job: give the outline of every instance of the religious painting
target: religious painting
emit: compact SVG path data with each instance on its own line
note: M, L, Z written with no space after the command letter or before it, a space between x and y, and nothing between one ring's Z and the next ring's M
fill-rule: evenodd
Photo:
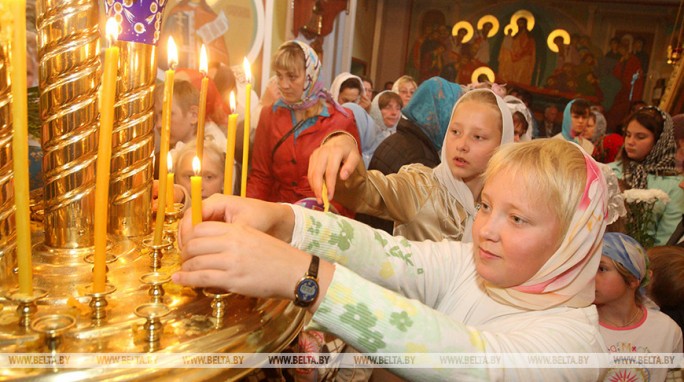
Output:
M198 68L199 52L202 43L207 46L210 63L219 63L229 66L238 66L242 64L243 58L247 57L250 62L255 62L260 52L264 33L264 12L262 0L171 0L167 6L165 13L161 37L159 66L165 69L166 43L169 36L173 36L178 47L179 57L179 67Z

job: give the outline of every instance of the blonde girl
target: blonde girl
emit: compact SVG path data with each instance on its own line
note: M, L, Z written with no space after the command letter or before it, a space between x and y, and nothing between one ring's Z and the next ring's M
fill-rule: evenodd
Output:
M406 165L396 174L385 175L375 170L366 171L353 141L347 136L342 135L333 137L312 154L309 167L309 181L319 198L324 175L331 197L354 211L394 221L394 234L413 240L440 240L445 239L471 241L472 224L475 214L475 202L479 197L482 187L482 175L489 159L499 146L513 141L513 124L511 114L504 100L488 89L477 89L468 92L460 98L453 108L448 130L444 137L441 154L441 163L433 169L421 164Z

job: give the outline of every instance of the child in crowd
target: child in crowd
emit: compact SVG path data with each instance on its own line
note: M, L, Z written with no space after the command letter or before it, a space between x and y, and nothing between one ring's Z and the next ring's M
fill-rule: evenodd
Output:
M585 130L590 111L590 106L589 102L580 98L578 98L571 101L567 104L563 114L562 128L562 132L553 137L576 142L588 153L591 155L593 153L594 149L593 143L587 139L583 138L582 135Z
M609 163L614 161L621 149L624 143L624 138L619 134L613 133L607 134L607 121L602 113L592 107L583 137L590 140L594 145L594 151L592 155L596 160L602 163Z
M635 240L623 233L605 233L601 258L596 278L596 295L595 302L599 315L600 331L610 353L682 353L682 331L668 316L655 309L647 309L644 303L645 295L645 287L649 281L648 260L644 248ZM604 380L609 381L619 380L630 381L665 381L667 368L637 368L631 369L617 368L609 370Z
M514 142L529 141L532 139L533 121L531 113L523 101L516 97L511 95L507 95L503 98L511 113L513 118L514 134Z
M401 97L396 93L392 91L383 91L373 98L370 109L370 115L379 129L380 133L383 138L386 138L396 132L398 123L401 118L401 111L404 105Z
M206 198L216 193L222 193L224 184L225 156L225 152L212 142L205 142L203 149L203 157L201 161L202 191L202 199ZM175 156L174 166L175 172L175 183L185 188L186 195L189 195L191 182L191 176L195 175L192 165L192 162L197 153L197 147L195 142L180 147ZM234 168L234 174L239 174Z
M330 134L337 131L347 131L358 140L358 133L352 113L340 106L323 87L318 78L321 64L314 50L308 45L300 41L288 41L279 47L278 51L273 55L272 68L276 74L280 97L272 106L263 108L256 133L250 170L247 182L247 196L269 201L293 203L304 198L315 196L306 179L310 153ZM335 206L342 214L351 214L340 206Z
M172 108L171 114L169 148L173 149L179 142L188 143L196 139L199 107L199 90L194 87L190 82L183 80L174 80L174 86ZM226 147L226 137L224 132L210 119L205 119L204 131L205 139L213 141L220 147ZM161 120L164 86L157 86L155 90L155 100L154 104L155 120L155 131L158 137L161 130Z
M666 314L676 322L680 329L684 331L684 248L677 246L659 246L648 249L647 254L650 261L649 267L651 271L651 281L647 286L647 294L660 308L662 312Z
M408 105L408 104L416 90L418 86L412 76L404 75L397 79L393 84L390 90L400 95L402 102L404 106Z
M369 108L371 103L372 95L367 93L363 82L360 77L351 74L347 72L343 72L336 77L331 85L330 91L333 99L341 105L345 103L354 103L358 104L365 109Z
M217 195L204 202L203 217L208 220L193 227L188 215L182 220L179 238L183 262L181 271L172 276L175 283L196 287L214 287L248 296L290 299L313 315L309 326L333 333L364 353L519 353L594 353L606 351L598 330L598 313L592 303L608 204L607 187L596 162L576 145L556 138L503 146L489 161L480 207L473 228L473 243L452 242L413 242L378 231L352 220L299 207ZM587 368L521 368L509 367L437 368L400 368L393 371L410 380L455 380L586 381L599 379L600 370ZM308 284L312 294L303 294ZM295 288L303 293L292 294Z
M653 223L649 231L655 238L655 245L665 245L681 219L684 212L684 194L678 185L684 179L677 171L675 164L675 152L676 148L673 133L673 123L671 117L660 109L653 107L646 107L638 110L626 119L625 143L619 154L617 161L609 164L611 168L619 179L623 180L624 187L628 189L659 189L668 194L670 201L665 205L661 202L657 202L653 215Z
M346 135L333 136L311 155L309 166L309 183L320 199L323 180L327 183L330 198L334 197L343 205L355 211L394 221L394 234L403 236L411 240L430 240L439 241L445 239L471 241L472 223L476 212L475 205L482 189L482 174L495 150L501 145L513 141L513 123L510 112L504 101L488 89L477 89L465 93L454 106L448 131L445 135L441 153L441 163L433 169L418 163L403 167L397 174L385 175L375 170L366 171L361 162L356 143Z

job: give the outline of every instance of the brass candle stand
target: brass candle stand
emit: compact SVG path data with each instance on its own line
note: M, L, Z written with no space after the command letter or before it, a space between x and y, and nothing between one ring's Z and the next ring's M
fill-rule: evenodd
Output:
M36 313L37 309L36 301L40 300L47 296L47 290L39 288L34 288L31 294L22 293L17 289L11 290L7 298L18 305L16 310L19 315L19 328L27 329L30 327L32 316Z
M41 316L31 324L31 329L44 335L47 348L50 352L56 352L62 341L62 334L74 326L76 319L72 316L60 314L53 314L49 315Z
M170 241L171 248L176 242L176 234L178 227L178 223L183 214L184 204L182 203L174 203L173 206L165 211L164 228L164 237Z
M154 240L151 238L145 238L142 242L143 248L149 251L150 261L150 268L154 271L159 270L162 266L162 259L164 254L172 249L172 244L169 239L165 238L162 239L161 244L154 244Z
M104 290L100 292L94 292L91 285L89 285L85 288L86 294L84 295L90 298L89 306L91 309L91 317L94 322L98 325L100 325L102 320L104 320L107 316L107 311L106 309L108 305L107 297L116 291L116 287L110 284L106 284Z
M152 272L141 276L140 280L143 284L151 286L148 291L148 295L152 298L152 302L157 303L163 302L163 298L165 294L165 290L163 289L163 285L169 282L171 279L169 275L156 272Z

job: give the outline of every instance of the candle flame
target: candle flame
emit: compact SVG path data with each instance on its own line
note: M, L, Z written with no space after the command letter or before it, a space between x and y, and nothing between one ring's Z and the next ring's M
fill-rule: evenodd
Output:
M173 160L172 156L170 152L167 152L167 165L168 173L172 173L173 171Z
M111 43L112 43L118 39L119 30L119 26L115 19L115 18L112 17L107 20L105 28L106 35L110 42Z
M178 55L177 48L172 36L170 36L168 42L167 53L167 57L169 69L175 69L175 67L178 63Z
M248 83L251 82L251 77L250 64L246 56L243 61L243 66L245 74L246 80Z
M204 75L202 76L206 76L208 72L208 57L206 48L204 44L201 45L200 54L200 58L199 71Z
M192 166L195 176L199 176L201 172L201 164L200 160L196 155L193 159L192 164Z
M230 103L231 112L234 113L236 112L236 101L234 91L231 91L229 97L229 105Z

